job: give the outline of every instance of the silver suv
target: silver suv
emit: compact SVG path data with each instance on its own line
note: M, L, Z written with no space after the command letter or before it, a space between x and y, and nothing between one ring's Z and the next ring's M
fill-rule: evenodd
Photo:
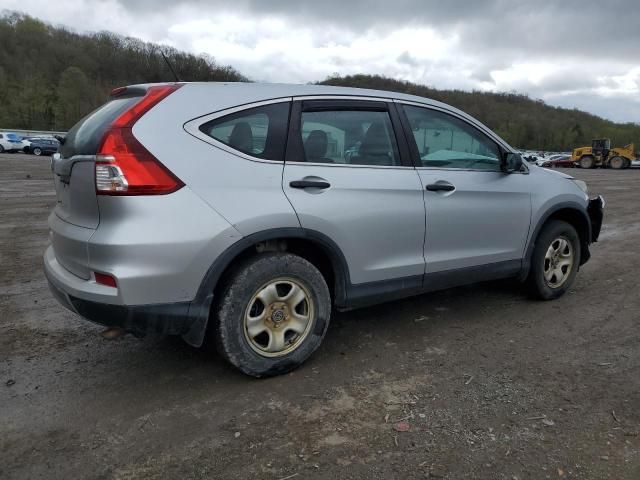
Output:
M52 162L58 202L49 218L51 244L44 254L44 269L54 294L64 306L89 320L141 336L151 332L180 335L191 345L200 347L209 336L223 357L248 375L265 376L286 372L301 364L319 346L328 328L332 307L342 310L479 281L511 277L527 283L534 294L543 299L558 298L569 288L601 229L603 198L589 199L585 183L560 173L524 164L516 151L485 126L459 110L424 98L388 92L333 87L218 83L175 83L131 86L113 90L110 101L74 125Z

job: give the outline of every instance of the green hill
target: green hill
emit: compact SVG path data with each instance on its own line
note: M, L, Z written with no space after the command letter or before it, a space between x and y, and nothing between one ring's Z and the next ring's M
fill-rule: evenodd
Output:
M173 80L173 76L161 56L159 46L136 39L105 32L83 35L49 25L26 15L12 13L0 17L0 127L7 128L55 130L66 130L84 115L103 103L113 87L130 84ZM163 46L163 50L182 78L197 81L237 81L246 79L231 67L217 65L213 59L204 55L196 56Z
M550 151L567 151L581 145L590 145L593 138L611 138L613 146L623 146L633 142L640 148L640 125L632 123L620 124L612 122L582 111L550 106L539 100L534 100L525 95L513 93L468 92L457 90L439 90L405 81L396 80L376 75L354 75L342 77L338 76L325 79L321 84L395 91L426 97L446 103L462 110L478 119L495 131L512 145L526 149L540 149Z
M173 76L160 55L161 47L182 79L193 81L247 81L245 77L230 66L219 66L211 57L186 53L170 48L107 32L80 34L47 24L24 14L11 13L0 16L0 128L66 130L84 115L104 102L112 88L129 84L172 80ZM479 119L497 132L513 145L523 148L559 151L590 143L592 138L610 137L615 146L634 142L640 146L640 124L617 124L581 111L554 107L520 94L475 92L437 89L375 75L355 75L329 78L319 83L404 92L439 100L457 107Z

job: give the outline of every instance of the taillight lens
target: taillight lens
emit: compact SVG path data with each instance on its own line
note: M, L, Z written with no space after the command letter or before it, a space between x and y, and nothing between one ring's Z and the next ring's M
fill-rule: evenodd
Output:
M139 142L132 133L133 126L138 119L163 99L182 85L167 85L149 88L145 96L116 119L105 133L97 155L95 168L96 184L96 193L102 195L149 195L170 194L185 185L172 173Z

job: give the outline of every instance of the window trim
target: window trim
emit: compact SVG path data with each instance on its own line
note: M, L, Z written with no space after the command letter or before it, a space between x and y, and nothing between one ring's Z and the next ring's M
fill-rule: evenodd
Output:
M289 103L289 116L287 128L288 133L291 127L292 103L293 97L281 97L273 99L253 102L213 112L193 119L183 124L183 128L186 132L200 140L224 151L232 154L238 157L255 162L275 164L283 164L287 154L285 147L284 158L280 160L265 159L253 156L237 150L221 141L209 136L200 130L200 126L213 120L236 113L264 106L281 103ZM289 135L287 132L287 139Z
M371 100L325 99L309 99L307 100L302 100L302 112L340 111L351 111L355 110L360 111L372 111L383 112L388 111L387 102Z
M302 97L294 97L290 115L289 132L285 154L285 162L298 165L346 168L389 169L401 169L414 168L409 149L407 145L404 129L392 99L386 99L375 97L323 96L306 96ZM343 110L354 111L382 111L388 113L400 160L400 165L365 165L334 163L327 163L309 162L298 160L304 157L304 147L302 142L301 127L302 113L306 111L328 111L326 110L337 111Z
M485 128L481 129L479 126L460 115L446 109L415 102L400 101L396 101L399 105L399 113L413 162L417 170L440 171L464 171L475 172L498 173L505 173L500 170L492 170L476 168L428 167L421 164L420 160L420 154L406 113L402 107L406 105L439 112L453 117L463 122L471 128L483 135L495 144L501 156L507 152L511 152L511 148L505 148L506 144L502 141L492 132L489 136Z

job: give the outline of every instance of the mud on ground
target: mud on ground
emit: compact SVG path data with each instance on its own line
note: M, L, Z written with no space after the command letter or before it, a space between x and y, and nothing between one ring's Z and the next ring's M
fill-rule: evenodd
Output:
M571 171L608 200L604 232L569 294L554 302L529 301L515 282L495 282L460 288L335 315L323 346L301 369L282 377L258 381L241 375L210 353L191 348L175 338L126 338L110 342L98 337L99 328L62 309L50 295L41 270L41 255L47 243L46 218L55 200L47 158L0 154L0 479L104 478L409 479L425 478L538 479L639 479L640 475L640 300L638 293L640 264L640 171ZM410 424L407 433L394 430L398 421Z

